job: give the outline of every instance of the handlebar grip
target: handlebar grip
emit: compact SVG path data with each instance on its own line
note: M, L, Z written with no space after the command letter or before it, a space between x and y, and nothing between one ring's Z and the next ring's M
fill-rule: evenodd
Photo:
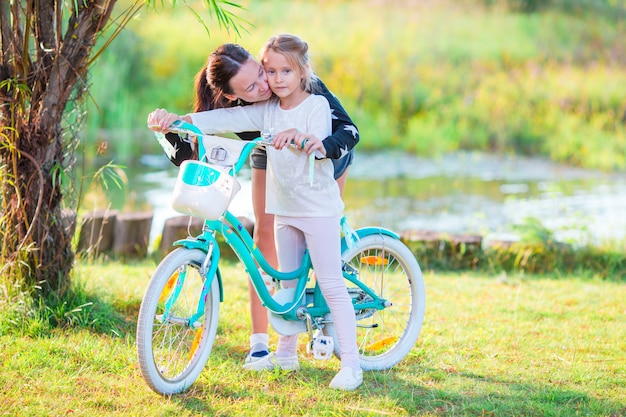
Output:
M196 126L190 123L186 122L182 120L176 120L169 126L169 130L175 133L186 133L194 135L199 136L203 135L203 132Z

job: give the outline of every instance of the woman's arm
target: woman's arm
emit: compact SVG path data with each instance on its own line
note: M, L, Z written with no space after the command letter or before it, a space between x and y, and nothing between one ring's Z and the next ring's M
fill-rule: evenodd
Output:
M187 116L180 116L173 113L169 113L166 109L162 109L158 108L160 109L156 109L148 115L147 122L148 127L153 131L166 133L169 132L169 127L174 121L181 120L191 123L191 119Z
M326 86L320 79L317 79L314 85L314 94L322 95L327 99L331 109L332 123L332 134L323 140L323 144L326 150L326 157L333 159L340 159L356 146L360 138L358 130L337 98Z

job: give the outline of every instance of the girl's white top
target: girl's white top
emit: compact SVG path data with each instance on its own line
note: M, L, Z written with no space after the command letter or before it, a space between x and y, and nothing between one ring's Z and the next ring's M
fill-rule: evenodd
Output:
M309 158L305 152L290 146L277 150L268 145L266 149L268 160L267 172L266 213L295 217L328 217L341 215L344 207L337 183L334 178L334 169L331 159L314 159L314 183L309 182ZM264 102L248 105L189 114L193 123L206 134L249 131L269 131L276 134L288 129L295 128L302 132L313 134L322 140L331 134L331 116L329 104L323 96L311 95L296 107L288 110L281 109L278 98L273 98Z

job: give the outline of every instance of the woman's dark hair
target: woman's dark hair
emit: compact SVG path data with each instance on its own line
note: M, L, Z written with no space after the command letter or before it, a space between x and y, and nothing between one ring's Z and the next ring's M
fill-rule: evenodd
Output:
M194 105L194 112L210 110L218 108L231 107L234 102L225 97L226 94L234 94L229 84L230 80L237 74L244 63L253 57L246 49L237 44L227 43L220 46L209 56L206 64L197 74L195 80L196 95Z
M195 97L193 107L193 112L199 112L213 109L213 93L206 79L206 70L207 66L205 64L200 71L196 74L194 83L195 87Z

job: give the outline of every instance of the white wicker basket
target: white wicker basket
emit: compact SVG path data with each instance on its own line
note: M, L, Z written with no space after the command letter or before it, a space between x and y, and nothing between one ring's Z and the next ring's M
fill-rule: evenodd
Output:
M220 167L196 160L186 160L181 164L172 199L172 205L175 210L180 213L204 219L213 220L219 219L228 207L232 199L241 188L239 182Z

